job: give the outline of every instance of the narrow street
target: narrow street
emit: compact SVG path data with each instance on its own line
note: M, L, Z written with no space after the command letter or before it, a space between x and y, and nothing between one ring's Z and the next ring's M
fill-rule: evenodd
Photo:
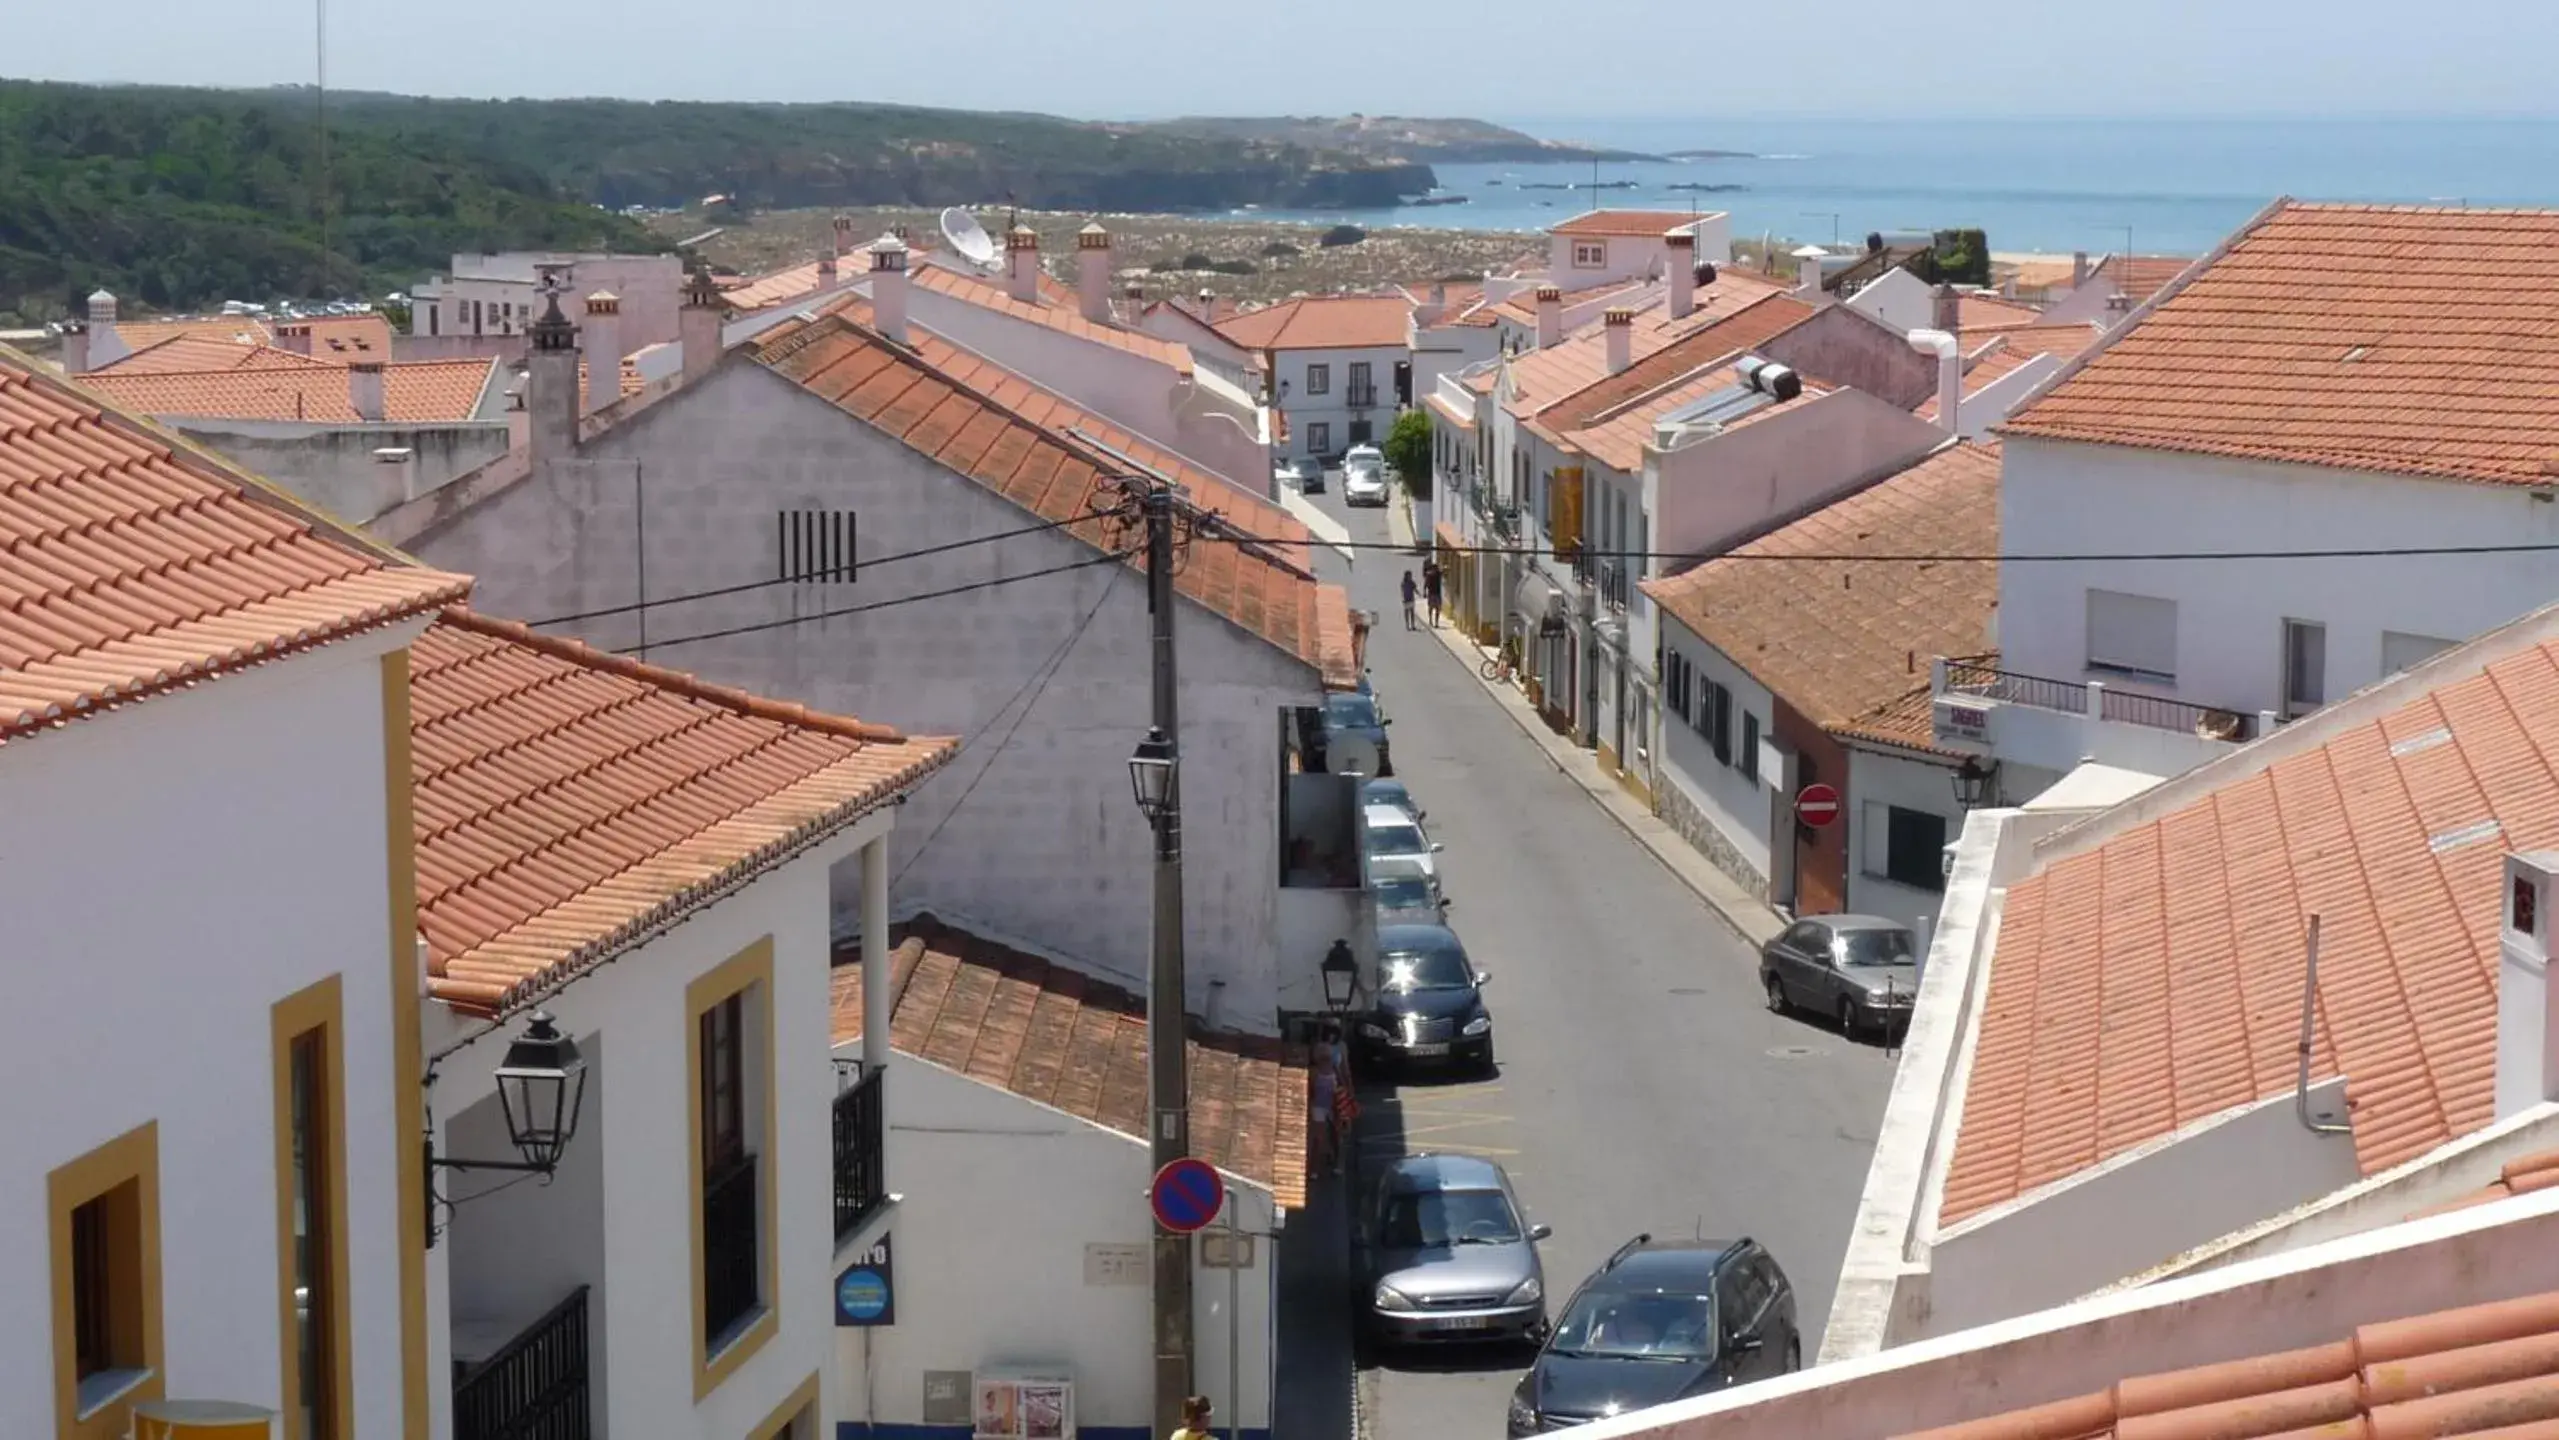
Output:
M1806 1351L1817 1348L1889 1083L1891 1063L1882 1049L1764 1009L1751 947L1551 764L1439 639L1402 629L1397 581L1420 557L1366 549L1347 567L1330 551L1331 578L1348 578L1354 605L1380 615L1368 649L1371 677L1392 721L1392 757L1440 841L1451 923L1490 982L1501 1074L1485 1081L1364 1080L1359 1155L1367 1163L1423 1150L1494 1158L1509 1170L1533 1218L1555 1228L1542 1250L1553 1313L1596 1265L1638 1232L1754 1236L1770 1246L1795 1285ZM1469 1348L1362 1358L1366 1433L1388 1440L1500 1437L1509 1395L1529 1355ZM1341 507L1337 482L1315 501L1365 544L1388 540L1387 511Z

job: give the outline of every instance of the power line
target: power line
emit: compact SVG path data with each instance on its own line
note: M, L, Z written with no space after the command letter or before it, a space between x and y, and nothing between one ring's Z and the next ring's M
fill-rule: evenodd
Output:
M651 641L652 651L695 643L784 628L809 622L849 616L914 603L960 595L1097 566L1122 562L1136 551L1110 551L1087 559L1020 574L975 582L883 600L772 620L752 623L665 640Z
M2508 544L2346 548L2314 550L2040 553L1847 553L1771 553L1736 550L1717 553L1607 550L1584 546L1583 555L1590 560L1741 561L1808 563L1920 564L1971 563L2087 563L2153 561L2264 561L2531 554L2559 552L2559 542L2525 542ZM1463 545L1445 548L1457 554L1535 558L1556 556L1551 547ZM1419 544L1343 541L1325 543L1339 549L1419 553ZM1231 535L1202 531L1194 538L1229 543L1277 543L1242 534Z

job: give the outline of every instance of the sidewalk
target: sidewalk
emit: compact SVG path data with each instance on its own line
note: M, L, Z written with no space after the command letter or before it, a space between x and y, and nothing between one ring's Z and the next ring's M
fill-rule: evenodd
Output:
M1787 920L1713 865L1602 770L1595 756L1549 728L1515 685L1481 679L1479 665L1495 653L1476 644L1452 625L1431 631L1477 680L1560 772L1577 785L1625 831L1755 948L1783 931ZM1389 535L1394 544L1414 544L1409 497L1399 489L1389 515Z
M1362 1434L1352 1325L1357 1291L1352 1270L1349 1179L1341 1175L1309 1178L1307 1203L1282 1229L1275 1256L1277 1285L1276 1360L1284 1380L1273 1397L1272 1435L1278 1440L1356 1440Z

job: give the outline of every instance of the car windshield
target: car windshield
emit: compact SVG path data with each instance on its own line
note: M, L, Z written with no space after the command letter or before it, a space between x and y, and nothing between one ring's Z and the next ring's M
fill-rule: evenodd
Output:
M1910 932L1898 929L1867 929L1846 932L1841 938L1845 963L1852 967L1908 966L1914 963L1913 937Z
M1409 808L1412 802L1409 793L1401 782L1389 780L1370 780L1362 786L1362 796L1365 803L1394 805L1400 807Z
M1376 878L1374 884L1376 903L1380 908L1429 908L1434 902L1428 881L1419 875L1395 875Z
M1654 1360L1710 1360L1716 1351L1712 1300L1704 1295L1617 1292L1580 1295L1557 1325L1549 1348L1560 1354Z
M1462 990L1472 987L1471 968L1461 952L1452 948L1436 948L1431 950L1390 952L1381 958L1382 989L1391 993Z
M1524 1237L1506 1196L1499 1190L1437 1190L1391 1195L1380 1226L1380 1244L1391 1249L1420 1249L1472 1244L1518 1244Z
M1379 719L1375 701L1370 697L1354 694L1337 694L1327 698L1326 709L1328 723L1337 728L1375 728Z
M1410 824L1396 823L1375 823L1368 827L1368 846L1371 853L1384 855L1417 854L1427 851L1427 847L1418 828Z

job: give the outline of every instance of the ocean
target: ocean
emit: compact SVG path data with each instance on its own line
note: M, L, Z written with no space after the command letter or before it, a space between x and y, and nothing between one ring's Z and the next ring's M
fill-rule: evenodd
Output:
M2215 244L2275 197L2469 205L2559 205L2559 119L2231 120L1886 120L1502 121L1539 137L1649 153L1698 150L1738 152L1735 157L1666 164L1601 163L1599 191L1521 187L1591 184L1590 164L1436 166L1442 194L1466 196L1466 204L1343 212L1254 211L1257 218L1491 230L1540 230L1597 202L1606 207L1728 211L1735 240L1767 234L1800 242L1857 241L1871 231L1979 227L1995 250L2048 252L2199 254ZM1735 187L1702 193L1672 185Z

